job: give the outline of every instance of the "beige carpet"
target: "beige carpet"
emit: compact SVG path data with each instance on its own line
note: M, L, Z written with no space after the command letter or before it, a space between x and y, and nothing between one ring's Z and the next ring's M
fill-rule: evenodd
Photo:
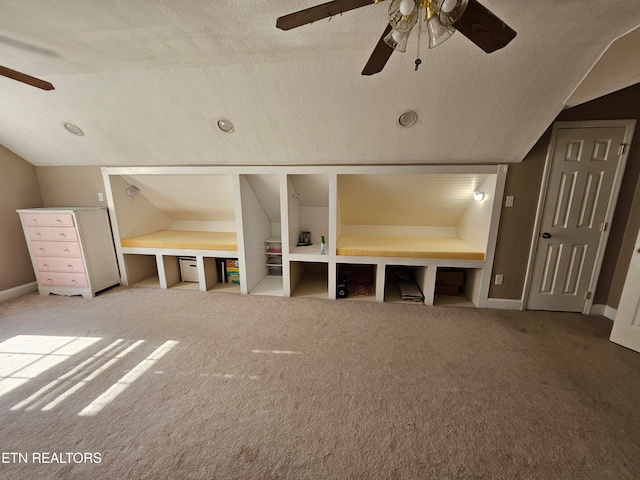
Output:
M608 342L612 322L602 317L555 313L503 311L258 296L118 287L91 299L30 295L0 304L0 345L12 345L18 335L30 345L36 335L55 340L63 336L95 337L94 343L52 366L0 397L0 479L68 478L73 479L632 479L640 479L640 355ZM42 454L99 453L101 463L79 462L41 464ZM21 355L4 353L4 372ZM169 340L180 342L159 358L158 350ZM98 402L102 409L94 415L78 415ZM5 455L12 452L24 453L27 463ZM19 378L28 368L4 375Z

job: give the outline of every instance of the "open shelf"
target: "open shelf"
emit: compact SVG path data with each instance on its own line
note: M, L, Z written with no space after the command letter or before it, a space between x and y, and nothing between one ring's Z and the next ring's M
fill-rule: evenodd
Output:
M328 298L328 267L326 263L312 262L300 262L294 261L290 263L291 283L291 296L298 297L321 298Z
M387 265L385 273L384 301L388 303L396 302L405 304L411 303L424 304L424 290L427 267L421 266L411 266ZM405 294L410 293L423 296L419 299L403 299L401 289L398 282L407 281L415 282L415 287L418 291L412 291L405 289Z
M321 237L325 236L325 247L330 236L329 213L329 175L323 174L292 174L287 176L287 185L289 202L288 207L289 243L289 252L294 255L322 255L320 249ZM311 245L299 245L304 231L304 239L311 242Z
M266 276L248 293L256 295L282 296L284 295L283 288L283 284L282 277L274 276Z
M345 297L338 297L342 299L358 301L376 301L376 265L366 264L352 264L342 263L337 265L337 288L339 291L342 285L346 285L349 294Z
M160 288L160 283L158 275L154 275L133 284L133 286L139 287L150 288Z
M483 273L483 269L469 268L458 268L445 267L437 269L435 288L434 305L443 306L476 307L476 303L479 292L481 277Z
M459 307L476 308L476 306L468 297L463 294L455 296L449 295L443 295L435 294L434 305L437 306L448 306Z

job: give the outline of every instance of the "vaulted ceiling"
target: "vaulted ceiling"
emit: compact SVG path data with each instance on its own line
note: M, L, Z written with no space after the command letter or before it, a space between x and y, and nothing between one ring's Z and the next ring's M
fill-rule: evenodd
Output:
M243 2L223 0L0 0L0 64L53 82L55 90L46 92L0 77L0 143L35 165L323 164L519 162L575 93L573 105L640 81L637 52L640 47L638 31L626 35L640 24L640 9L635 2L580 0L522 2L503 0L482 0L483 4L519 33L505 49L487 55L459 33L433 51L421 46L422 67L414 72L417 38L411 37L406 54L394 53L382 73L369 77L359 75L387 22L388 0L286 32L275 28L275 18L322 2L315 0L296 0ZM399 113L414 109L420 117L412 128L397 126ZM230 135L215 128L219 118L229 118L236 126ZM84 136L73 136L62 127L68 121L82 128ZM616 59L626 56L632 60L623 67ZM601 57L605 63L593 68Z

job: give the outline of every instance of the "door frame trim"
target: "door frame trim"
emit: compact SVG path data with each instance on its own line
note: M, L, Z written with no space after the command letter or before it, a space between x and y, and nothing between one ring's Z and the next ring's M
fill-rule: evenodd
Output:
M544 206L546 199L550 174L558 133L560 129L591 128L625 127L624 143L630 145L636 125L636 119L627 120L563 121L554 122L547 152L537 206L528 261L523 289L522 304L522 309L526 311L531 285L534 259L537 252L539 240L539 234ZM630 148L627 148L625 153L620 156L613 183L609 202L605 216L605 222L610 226L613 217ZM600 273L609 235L610 227L604 232L602 232L589 285L589 289L594 295ZM590 299L586 299L582 314L590 314L593 303L593 294Z

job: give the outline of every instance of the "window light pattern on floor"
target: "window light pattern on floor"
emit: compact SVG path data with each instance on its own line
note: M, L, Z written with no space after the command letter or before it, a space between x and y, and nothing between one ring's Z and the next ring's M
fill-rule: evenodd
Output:
M36 336L20 335L0 343L0 396L18 388L48 370L81 353L86 353L87 348L100 342L102 338L92 337ZM145 340L131 341L117 339L90 356L84 359L64 373L12 407L12 411L24 410L29 411L39 409L47 412L57 407L99 376L107 372L126 356L135 351L144 344ZM171 340L162 344L79 413L84 416L97 414L180 342Z
M46 371L61 363L101 340L101 338L95 337L20 335L6 340L0 344L0 397L24 384Z

